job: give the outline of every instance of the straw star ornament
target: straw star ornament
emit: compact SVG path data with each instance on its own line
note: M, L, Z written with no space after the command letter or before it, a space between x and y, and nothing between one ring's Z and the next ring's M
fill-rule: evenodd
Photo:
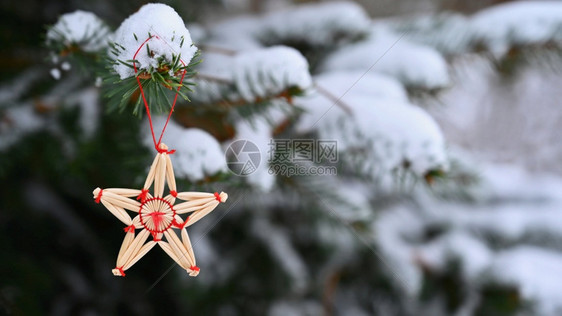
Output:
M157 244L179 265L188 272L189 276L197 276L199 272L190 240L186 228L198 221L216 208L220 202L224 203L228 197L227 193L177 192L172 163L169 154L168 147L161 142L158 146L158 153L153 162L142 190L117 188L102 189L97 188L92 192L96 203L101 203L114 215L126 225L124 229L126 234L118 255L116 266L112 271L115 276L125 276L125 271L130 268ZM163 196L166 181L170 194ZM149 189L154 184L154 195L149 194ZM133 219L126 210L137 213ZM191 213L185 220L179 215ZM185 201L175 205L176 199ZM146 242L150 234L153 240ZM177 229L180 233L181 239L176 232ZM136 230L141 230L137 235Z

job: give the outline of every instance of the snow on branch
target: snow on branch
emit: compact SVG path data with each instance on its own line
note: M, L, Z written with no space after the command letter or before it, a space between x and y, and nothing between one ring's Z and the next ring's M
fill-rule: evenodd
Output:
M301 5L284 11L273 12L263 17L264 28L260 36L262 42L276 44L290 42L294 43L303 42L313 46L331 46L336 45L340 42L357 39L367 34L371 22L369 17L361 6L352 2L328 2L305 5Z
M522 296L526 299L531 300L535 303L535 310L537 315L556 315L560 313L561 308L562 295L560 291L560 285L562 281L562 255L558 252L550 251L540 247L525 245L520 245L504 251L500 252L489 269L488 277L494 281L506 284L515 284L520 287Z
M292 48L281 46L260 49L242 52L233 56L228 56L216 54L208 54L205 61L198 70L200 75L192 97L194 102L211 103L226 101L234 104L241 103L255 103L265 99L269 99L284 96L289 99L294 94L298 94L310 87L312 83L307 61L299 52Z
M440 129L434 120L422 109L409 103L396 82L391 79L366 74L356 85L340 98L343 103L351 109L351 115L323 96L318 94L301 98L297 102L305 111L297 123L296 130L302 132L316 130L321 139L334 139L338 141L338 149L343 153L351 153L360 150L368 159L363 164L366 173L382 175L395 168L405 166L419 176L431 170L447 168L448 164L445 149L444 139ZM336 74L315 77L317 84L328 89L332 87L336 93L354 84L349 82L350 75L343 73L339 79ZM372 92L367 88L372 86Z
M538 174L513 165L488 164L482 172L484 185L480 189L487 194L479 197L476 204L461 204L451 201L447 202L434 197L424 198L417 206L395 205L381 211L377 221L373 223L373 240L380 250L383 257L406 282L408 294L419 294L424 271L443 272L450 268L450 262L458 262L462 279L469 289L475 289L489 283L516 286L524 300L532 300L534 313L540 315L556 315L561 308L560 277L562 257L557 246L561 236L560 207L562 182L552 175ZM435 236L420 243L427 231L436 229L441 231ZM548 240L547 245L537 242L537 240ZM498 201L511 201L499 205Z
M30 133L35 132L45 127L45 121L40 114L36 112L33 105L30 101L28 104L22 104L17 107L9 108L2 113L3 117L0 123L0 151L4 151L16 143L24 136Z
M428 89L441 88L449 84L450 80L446 61L439 52L429 47L416 44L385 30L381 30L377 28L368 40L349 45L341 48L330 54L320 66L320 70L324 72L338 70L355 70L365 72L369 70L386 74L396 78L408 87L416 87Z
M294 87L303 90L309 88L312 83L311 77L308 70L308 64L305 58L296 50L292 48L283 46L277 46L264 49L246 52L236 56L232 70L235 83L238 91L245 100L251 101L261 97L278 94L287 89Z
M472 39L472 33L470 27L470 19L462 14L456 13L445 12L440 14L389 18L375 21L374 25L380 27L387 27L397 34L405 34L404 37L410 41L435 48L440 52L447 55L460 54L469 51L470 43Z
M397 34L406 33L406 38L414 42L431 46L443 53L451 55L460 54L473 51L490 51L497 59L505 56L511 48L515 47L556 43L562 41L562 3L551 1L516 1L500 4L486 8L470 16L452 13L441 13L434 15L411 16L377 20L374 25L381 27L387 27Z
M336 96L340 97L349 93L355 93L366 94L375 98L389 98L406 101L408 100L407 92L399 81L390 76L373 72L365 73L361 71L355 71L336 71L327 73L323 73L314 77L317 86L321 86L326 89Z
M481 11L476 14L472 17L470 26L474 37L473 41L486 47L493 53L498 56L505 55L511 46L534 44L543 44L549 41L560 41L562 38L562 3L551 1L535 1L531 2L519 1L497 5Z
M342 43L356 40L368 34L371 21L369 17L362 7L352 2L340 2L318 3L297 6L281 11L272 12L263 16L244 16L226 20L211 27L209 40L206 44L238 50L251 49L267 46L285 44L289 45L298 44L314 47L332 47Z
M69 13L61 15L57 23L47 30L46 38L47 46L51 47L58 48L61 55L65 55L79 49L85 52L97 52L107 47L110 35L110 29L104 22L93 13L79 10Z
M115 61L113 68L122 80L136 75L132 66L132 60L139 49L136 59L136 65L139 70L150 73L154 70L172 66L177 63L179 57L187 66L197 51L197 47L193 45L191 37L181 17L169 6L162 4L146 4L140 10L127 18L115 32L114 40L115 44L109 54ZM139 50L145 40L149 41Z
M264 46L258 41L258 34L263 30L262 21L259 17L249 16L238 16L240 17L231 18L213 25L209 30L209 37L205 44L228 49L237 50L257 49Z

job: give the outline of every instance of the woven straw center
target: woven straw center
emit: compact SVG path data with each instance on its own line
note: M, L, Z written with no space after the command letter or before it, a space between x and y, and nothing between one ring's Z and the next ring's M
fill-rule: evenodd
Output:
M146 229L152 233L161 233L165 231L171 227L176 213L171 204L167 201L161 198L157 197L146 200L142 205L139 212L140 222Z

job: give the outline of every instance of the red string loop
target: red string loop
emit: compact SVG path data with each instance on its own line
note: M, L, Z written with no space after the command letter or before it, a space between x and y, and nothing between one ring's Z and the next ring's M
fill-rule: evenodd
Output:
M176 150L172 149L173 150L168 150L158 147L157 146L157 151L160 153L172 154L176 152Z
M117 267L114 269L117 269L122 277L125 277L126 274L124 272L123 267Z
M187 219L182 223L178 223L175 218L174 218L172 222L172 225L177 228L182 229L184 228L187 223Z
M218 192L214 192L215 199L219 202L222 202L221 198Z
M133 225L131 225L124 228L124 230L125 232L130 233L134 233L135 231L135 226Z
M135 73L135 75L145 107L149 121L152 136L156 151L159 153L164 153L171 154L175 153L175 150L168 150L160 148L160 145L165 131L175 107L178 98L179 92L182 86L183 81L187 72L184 68L181 78L179 87L178 87L169 113L166 121L159 138L157 142L156 140L152 120L148 103L146 99L142 85L140 79L137 75L138 71L136 64L136 58L138 54L144 45L153 38L160 40L164 40L159 37L155 35L151 35L141 44L135 53L133 57L133 66ZM180 61L185 67L186 65L181 58Z
M136 200L140 200L143 204L146 201L148 193L148 189L142 189L140 194L137 196Z
M103 194L103 190L101 188L100 191L98 193L97 197L95 198L95 202L99 204L101 200Z

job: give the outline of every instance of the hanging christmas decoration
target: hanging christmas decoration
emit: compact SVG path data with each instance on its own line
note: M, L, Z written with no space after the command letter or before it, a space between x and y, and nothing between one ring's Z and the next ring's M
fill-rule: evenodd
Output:
M199 272L190 240L186 228L198 221L216 208L218 204L226 202L228 197L227 193L177 192L176 184L172 162L169 156L176 151L170 149L161 141L175 106L180 88L186 73L185 68L181 74L181 78L165 125L157 142L154 132L150 111L138 73L136 63L132 62L141 96L145 106L156 151L158 152L152 164L142 189L109 188L105 189L97 188L92 192L96 203L101 203L114 215L126 225L124 229L126 234L117 258L116 266L112 271L115 276L125 276L125 271L131 267L157 244L178 264L187 271L190 276L197 276ZM132 60L135 61L138 53L145 44L153 39L163 41L159 36L150 36L137 50ZM164 190L166 182L169 190L168 195L164 196ZM133 218L125 211L139 213ZM192 213L184 220L180 215ZM175 206L176 199L185 201ZM153 185L153 194L148 193ZM149 235L154 239L147 242ZM137 235L136 230L141 230ZM178 230L181 238L177 235Z
M159 147L162 151L157 154L151 167L142 190L117 188L102 189L96 188L93 192L94 198L97 203L101 203L114 215L126 225L124 229L126 233L124 240L118 255L116 266L112 271L115 276L125 276L125 272L157 244L173 259L192 276L196 276L199 272L189 237L185 228L198 221L217 207L220 202L225 202L229 196L225 193L177 192L172 163L167 151L168 147L162 142ZM165 182L167 182L169 194L164 196L164 190ZM126 210L138 213L133 219ZM192 212L184 221L180 215ZM149 188L154 185L153 195L149 193ZM174 206L176 199L185 201ZM178 236L175 230L180 230L181 240ZM154 240L146 242L150 234ZM137 228L142 230L136 235ZM162 240L163 235L167 241Z

